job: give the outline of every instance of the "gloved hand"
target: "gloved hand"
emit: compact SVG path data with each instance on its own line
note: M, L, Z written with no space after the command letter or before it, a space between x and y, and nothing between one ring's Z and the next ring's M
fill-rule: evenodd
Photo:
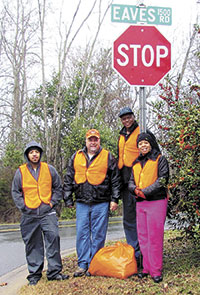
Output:
M146 199L145 195L144 194L140 189L139 192L139 197L145 199Z
M140 191L138 187L137 186L135 190L134 190L136 197L137 199L140 193Z
M136 199L138 197L145 199L146 199L145 195L144 194L141 190L140 188L136 187L135 191L134 191L136 195Z

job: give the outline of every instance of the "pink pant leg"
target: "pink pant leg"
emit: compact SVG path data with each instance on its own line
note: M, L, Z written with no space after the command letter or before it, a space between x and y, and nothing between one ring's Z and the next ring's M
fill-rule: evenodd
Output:
M148 239L147 216L145 208L146 207L142 205L145 201L142 202L137 202L136 204L136 208L137 226L138 240L139 242L140 250L143 256L143 272L145 273L149 273L150 270L148 252Z
M167 205L167 199L162 200L152 201L144 201L140 203L137 203L137 217L138 237L142 254L143 254L143 265L144 267L143 272L149 272L151 276L158 276L162 274L163 262L163 247L164 229L164 225L166 217Z

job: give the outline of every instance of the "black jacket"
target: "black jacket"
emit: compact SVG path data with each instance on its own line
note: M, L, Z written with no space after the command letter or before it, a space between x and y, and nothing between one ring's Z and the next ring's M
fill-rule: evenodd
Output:
M117 167L117 163L114 157L113 157L109 151L108 162L108 168L105 180L101 184L97 185L92 185L87 181L84 183L76 184L74 178L75 173L74 166L74 160L76 153L72 156L70 160L67 168L67 172L64 178L63 196L66 206L74 206L73 195L73 191L75 194L76 201L81 202L88 204L92 204L104 202L108 202L112 201L118 203L120 186L120 181L119 172ZM86 146L82 151L86 158L88 166L90 165L95 158L100 153L96 154L90 161L87 155ZM100 148L99 152L103 149Z
M158 177L156 181L154 183L147 187L143 189L142 190L145 196L147 201L151 201L165 199L167 196L167 190L166 186L168 182L169 178L169 167L167 159L163 156L161 156L158 161ZM139 162L143 168L149 159L153 160L155 161L160 153L160 152L154 149L146 155L144 156L141 155L134 161L133 166L137 163ZM136 187L134 180L133 174L133 170L132 170L130 179L128 185L129 191L133 194L135 195L134 191ZM136 198L136 201L142 201L145 199L140 198Z

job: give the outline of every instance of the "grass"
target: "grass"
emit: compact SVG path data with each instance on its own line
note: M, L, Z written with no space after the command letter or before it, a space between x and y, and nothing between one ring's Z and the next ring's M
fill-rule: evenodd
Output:
M41 281L35 286L23 286L20 291L20 295L100 295L119 295L126 294L130 295L137 294L155 295L164 294L177 295L184 294L200 294L200 246L194 246L191 241L183 241L180 237L179 232L175 231L165 231L164 248L164 280L159 284L155 284L150 277L141 280L134 276L124 280L106 277L89 277L73 278L73 273L77 266L77 258L75 254L64 258L63 261L63 273L70 274L70 279L62 282L48 282L44 271Z

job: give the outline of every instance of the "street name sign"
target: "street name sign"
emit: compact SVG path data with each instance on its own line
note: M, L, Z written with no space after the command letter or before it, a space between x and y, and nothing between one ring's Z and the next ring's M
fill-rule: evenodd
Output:
M113 22L128 23L136 24L165 25L171 25L172 23L172 9L168 7L138 6L124 5L120 5L115 4L111 5L111 21Z
M154 86L168 73L171 68L171 45L169 41L158 31L156 27L152 26L136 26L131 25L114 41L113 46L113 67L130 85L147 86Z

